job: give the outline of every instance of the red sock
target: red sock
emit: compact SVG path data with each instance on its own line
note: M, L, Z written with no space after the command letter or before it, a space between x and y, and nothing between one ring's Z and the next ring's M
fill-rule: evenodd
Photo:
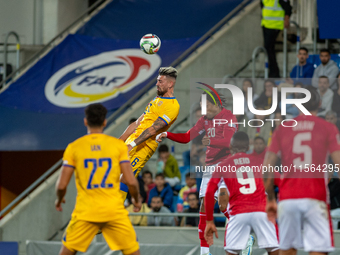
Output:
M229 221L229 217L228 210L226 209L223 211L222 212L227 218Z
M201 248L202 247L209 247L209 246L204 237L204 233L206 225L206 214L204 213L200 213L200 219L198 227L200 243Z

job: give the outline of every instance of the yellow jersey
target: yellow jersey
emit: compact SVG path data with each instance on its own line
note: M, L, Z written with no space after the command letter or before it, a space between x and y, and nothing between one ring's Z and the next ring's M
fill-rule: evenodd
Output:
M151 137L144 143L154 151L156 151L158 144L155 139L156 135L160 133L167 131L177 118L179 112L180 106L178 102L175 97L159 97L157 96L148 104L144 112L144 116L140 124L136 129L133 134L130 135L126 141L126 144L128 144L135 140L145 130L151 126L158 118L165 122L166 126L157 132L158 133L154 136Z
M75 179L77 191L77 195L75 207L72 216L84 221L99 222L105 222L113 220L115 214L128 214L123 205L119 194L120 182L120 163L125 162L130 162L127 147L122 140L100 133L93 133L82 137L69 144L64 152L63 161L63 166L70 166L75 168Z

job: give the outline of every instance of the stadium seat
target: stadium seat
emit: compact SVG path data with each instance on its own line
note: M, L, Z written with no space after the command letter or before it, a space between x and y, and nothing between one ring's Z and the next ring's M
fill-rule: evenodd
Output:
M12 255L18 255L18 243L16 242L0 242L0 248L1 254Z
M314 66L315 68L321 64L320 58L318 54L310 54L308 60L307 58L307 62L314 64ZM335 61L338 67L340 68L340 54L331 54L331 60Z

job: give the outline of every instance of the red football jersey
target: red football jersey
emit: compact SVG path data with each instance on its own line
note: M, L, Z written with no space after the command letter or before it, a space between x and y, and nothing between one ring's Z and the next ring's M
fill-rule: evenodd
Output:
M257 157L244 153L236 153L221 162L218 166L221 167L225 167L225 171L215 172L209 182L207 192L212 193L217 186L222 176L227 187L229 195L229 214L234 215L242 213L257 212L265 212L266 200L266 195L262 175L262 160ZM207 196L206 197L206 203L209 203ZM243 172L237 170L243 170Z
M281 161L282 167L290 168L290 171L283 172L283 177L280 184L280 200L303 198L308 198L320 200L326 202L328 201L328 190L327 185L328 181L327 177L327 159L329 153L340 150L339 139L339 133L337 127L321 118L310 115L301 115L295 118L298 124L294 127L286 127L281 126L277 128L272 137L272 142L267 150L281 155ZM289 122L285 122L285 126L290 126L294 125L294 121Z
M190 141L196 137L201 134L205 131L206 135L210 138L210 144L207 148L206 153L206 159L205 161L207 165L212 165L220 162L223 158L227 157L230 153L229 147L231 138L237 130L238 126L236 123L237 121L236 117L232 113L232 112L224 108L223 108L220 113L210 120L205 117L207 116L202 116L197 122L191 130L190 135ZM217 124L216 120L221 120L221 122L226 124ZM214 119L215 121L215 127L214 124ZM229 121L226 123L224 122Z

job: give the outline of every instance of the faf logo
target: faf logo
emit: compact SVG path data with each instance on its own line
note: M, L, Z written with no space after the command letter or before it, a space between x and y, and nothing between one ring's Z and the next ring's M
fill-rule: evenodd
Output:
M146 80L158 69L161 63L160 57L156 55L149 56L137 49L125 49L106 52L77 61L66 66L57 71L48 81L45 86L45 94L47 99L53 104L62 107L73 108L84 107L91 103L104 102L116 97L121 93L125 93Z

